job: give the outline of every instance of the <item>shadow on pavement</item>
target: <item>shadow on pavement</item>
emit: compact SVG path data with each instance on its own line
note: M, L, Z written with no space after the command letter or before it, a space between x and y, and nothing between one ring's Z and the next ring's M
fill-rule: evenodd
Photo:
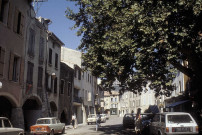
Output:
M104 135L108 134L115 135L136 135L135 132L136 131L132 128L128 129L130 128L123 128L122 124L118 124L120 125L111 125L101 126L98 131L99 133L99 135ZM91 130L96 130L93 128L91 128Z

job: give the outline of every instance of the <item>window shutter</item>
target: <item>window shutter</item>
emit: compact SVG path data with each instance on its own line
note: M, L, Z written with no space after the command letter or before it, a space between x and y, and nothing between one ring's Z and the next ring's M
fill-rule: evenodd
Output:
M9 8L8 19L7 24L8 28L11 28L12 22L12 14L13 16L12 12L14 7L12 3L9 3Z
M13 28L14 32L18 33L17 32L17 28L18 22L18 14L19 12L16 8L15 10L14 23Z
M24 79L23 80L24 76L24 62L21 58L20 61L20 71L19 75L20 73L20 78L19 79L21 84L22 84Z
M9 80L12 80L13 70L13 66L14 58L14 54L12 52L10 55L10 59L9 72Z
M0 48L0 75L3 75L4 63L5 50L1 47Z
M20 33L19 31L20 35L23 35L24 25L24 16L21 12L21 16L20 27Z
M2 0L0 0L0 13L1 15L1 10L2 4Z

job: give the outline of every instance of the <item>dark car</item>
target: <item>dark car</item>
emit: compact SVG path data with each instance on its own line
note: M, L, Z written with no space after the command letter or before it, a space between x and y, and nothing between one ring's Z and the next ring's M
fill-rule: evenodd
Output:
M129 114L125 114L123 118L123 127L126 128L134 128L135 126L135 114L129 113L131 114L127 113Z

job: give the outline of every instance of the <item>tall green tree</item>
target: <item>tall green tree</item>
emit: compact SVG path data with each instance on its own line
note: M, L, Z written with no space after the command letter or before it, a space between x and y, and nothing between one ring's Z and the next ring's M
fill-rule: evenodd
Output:
M93 74L101 78L104 85L109 90L116 78L121 83L122 91L126 89L135 92L142 92L142 86L146 86L150 81L150 87L155 90L157 94L164 94L168 96L173 89L172 82L176 74L176 70L178 70L191 78L192 90L197 93L193 95L195 100L201 105L201 101L198 95L202 93L202 47L201 43L202 35L202 0L69 0L74 1L79 8L79 12L73 12L69 7L66 12L68 18L75 21L75 25L74 28L78 28L77 34L83 37L79 49L84 52L83 58L85 66L92 71Z

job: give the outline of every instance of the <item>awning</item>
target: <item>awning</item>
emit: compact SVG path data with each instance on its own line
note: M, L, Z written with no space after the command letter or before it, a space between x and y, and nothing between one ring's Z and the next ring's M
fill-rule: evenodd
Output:
M167 105L166 108L171 108L184 103L188 102L190 100L182 100L184 101L180 101Z

